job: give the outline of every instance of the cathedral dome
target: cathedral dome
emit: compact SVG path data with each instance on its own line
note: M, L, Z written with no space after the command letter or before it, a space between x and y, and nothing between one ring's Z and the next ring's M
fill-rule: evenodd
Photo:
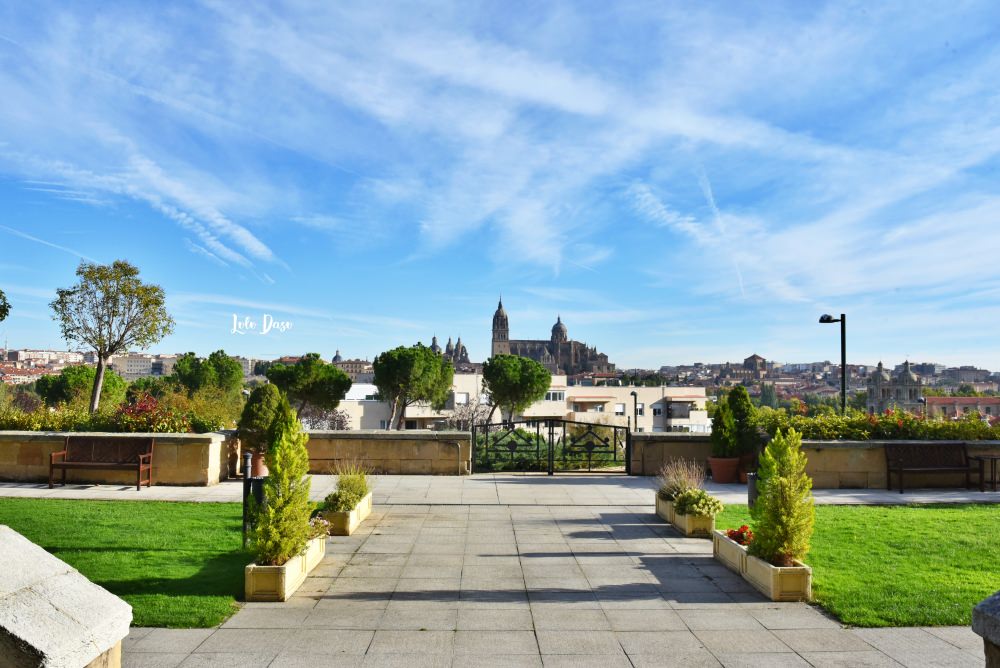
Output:
M333 363L337 363L342 362L342 358L339 349L336 351L335 355L332 360Z
M897 376L898 381L910 384L919 384L919 377L911 370L910 364L907 359L904 363L903 368Z
M559 316L556 323L553 326L551 331L553 340L565 341L568 340L568 331L566 325L561 320L561 316Z
M494 314L493 319L493 329L508 329L508 316L502 304L502 300L499 300L497 309Z

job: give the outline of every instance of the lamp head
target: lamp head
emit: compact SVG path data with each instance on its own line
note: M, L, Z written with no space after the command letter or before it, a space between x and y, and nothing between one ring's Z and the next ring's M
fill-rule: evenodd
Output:
M631 391L630 394L632 397L636 398L637 396L637 392L635 391Z
M825 324L839 322L839 319L834 318L831 314L824 314L819 318L819 322Z

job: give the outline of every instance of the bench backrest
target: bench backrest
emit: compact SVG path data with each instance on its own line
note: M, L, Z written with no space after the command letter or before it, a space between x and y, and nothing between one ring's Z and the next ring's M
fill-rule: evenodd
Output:
M965 444L958 443L950 444L887 444L885 446L886 458L890 465L922 467L968 467L967 450Z
M150 438L137 439L133 438L126 439L106 437L72 436L66 438L67 461L74 462L115 463L138 463L140 455L153 453L154 439Z

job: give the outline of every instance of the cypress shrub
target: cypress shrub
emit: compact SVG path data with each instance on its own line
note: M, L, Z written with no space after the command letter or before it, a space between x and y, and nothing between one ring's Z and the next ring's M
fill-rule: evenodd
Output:
M270 431L275 422L283 403L283 398L280 391L275 385L265 384L254 389L249 396L237 425L241 441L244 447L259 453L264 453L273 437Z
M266 456L269 474L264 483L264 503L255 509L256 525L252 534L251 547L255 554L257 563L263 565L282 565L294 556L303 552L311 535L309 493L311 480L308 475L309 461L306 446L307 437L288 402L283 400L271 430L272 440Z
M727 403L732 415L735 426L735 448L732 456L756 453L760 440L757 430L756 410L751 401L746 387L739 385L729 392L727 399Z
M779 431L768 444L760 458L759 479L757 483L759 494L752 510L754 540L749 544L748 553L778 566L791 566L794 560L803 560L809 549L809 542L813 532L815 515L811 478L805 473L806 457L801 450L801 437L795 430L790 430L784 435Z
M738 456L737 445L737 429L731 409L727 402L720 402L712 418L712 431L710 437L712 448L712 456L719 458L729 458Z

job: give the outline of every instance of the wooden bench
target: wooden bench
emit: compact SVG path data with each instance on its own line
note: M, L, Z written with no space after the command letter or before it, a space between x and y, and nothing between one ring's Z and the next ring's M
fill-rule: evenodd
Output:
M897 473L900 493L904 492L904 473L940 474L949 473L964 473L966 489L970 487L970 472L979 470L970 464L965 443L888 443L884 445L887 470L887 489L892 490L891 479L892 473Z
M55 469L62 469L62 485L66 485L66 470L71 469L96 470L116 470L135 471L137 492L142 485L151 486L152 480L152 460L155 438L120 438L105 436L66 436L64 449L50 455L49 489L53 488Z

